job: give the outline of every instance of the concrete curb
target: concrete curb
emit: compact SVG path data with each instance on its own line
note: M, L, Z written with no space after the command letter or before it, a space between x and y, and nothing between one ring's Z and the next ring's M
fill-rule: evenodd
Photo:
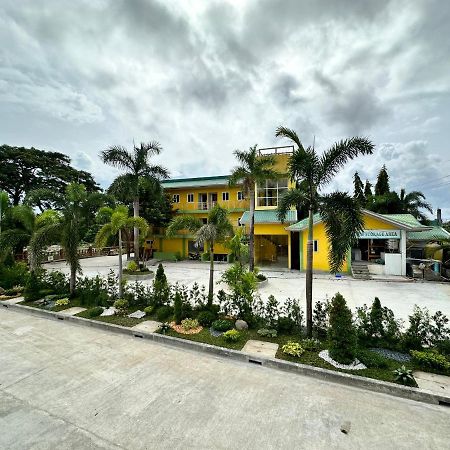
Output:
M117 325L74 316L65 315L58 312L48 311L23 305L0 303L2 307L49 319L69 321L79 325L105 330L111 332L149 340L170 346L204 353L270 368L312 377L322 380L353 387L430 404L450 406L450 396L442 395L423 389L413 388L368 378L297 363L286 361L281 359L260 357L239 351L155 333L140 331Z

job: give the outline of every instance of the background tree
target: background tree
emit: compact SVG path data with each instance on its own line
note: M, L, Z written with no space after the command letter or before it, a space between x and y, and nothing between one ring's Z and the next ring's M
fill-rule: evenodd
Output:
M166 233L168 237L173 237L182 230L186 230L195 233L195 241L197 245L203 245L207 243L208 247L210 264L209 279L208 306L212 305L214 292L214 247L216 243L223 243L229 237L233 236L233 226L229 220L227 210L216 204L209 212L208 215L207 224L203 224L201 220L193 216L178 216L173 219L167 229Z
M389 178L386 167L384 164L378 175L377 180L375 187L375 196L381 196L386 195L390 193Z
M370 198L373 195L372 190L372 184L368 181L370 180L366 180L364 190L364 196L366 200Z
M353 185L354 183L354 193L353 197L361 204L359 205L365 205L366 201L366 199L364 193L364 185L360 177L359 176L358 172L356 172L355 171Z
M3 145L0 148L0 189L4 190L9 196L13 205L18 205L28 192L38 189L44 188L54 192L62 192L68 184L74 182L83 183L88 192L100 191L99 187L90 174L84 171L77 170L70 165L71 161L68 156L57 152L48 152L34 148L14 147ZM41 210L46 209L53 205L45 203L45 199L41 197L41 203L37 205Z
M325 225L326 234L330 243L329 258L331 272L338 272L346 258L347 252L363 228L363 221L361 208L358 202L346 193L342 192L335 192L327 194L321 194L322 190L332 181L334 177L345 165L348 161L360 155L372 154L374 146L367 138L355 137L337 142L320 156L312 147L304 148L298 136L294 131L284 127L279 127L276 132L276 136L286 137L297 146L289 161L289 172L291 179L295 180L298 187L289 190L281 199L278 209L279 220L284 220L289 209L293 206L300 208L308 206L308 230L307 253L306 286L306 308L307 330L308 337L312 335L312 284L313 262L313 212L318 210Z
M140 204L139 187L146 181L157 183L168 177L168 170L159 165L152 165L149 160L152 156L159 155L162 149L159 143L155 142L141 143L139 146L133 145L133 150L130 152L125 148L121 146L112 146L107 149L102 151L100 155L104 163L120 169L125 170L125 174L119 176L114 180L111 192L119 192L132 202L133 206L133 213L135 218L139 217L140 213ZM139 228L134 228L134 257L137 262L139 259Z
M238 184L242 184L244 194L248 196L250 201L250 214L249 237L249 270L254 271L254 225L255 203L255 188L257 184L265 183L266 180L273 180L279 178L280 174L273 169L275 161L273 155L259 156L256 144L247 151L236 150L234 154L239 164L232 172L229 179L229 185L234 186Z
M425 195L419 191L412 191L407 194L403 187L400 192L399 200L400 204L400 213L406 213L411 214L417 219L422 221L426 221L427 217L419 210L423 209L426 210L432 214L433 210L431 205L425 201L426 199Z
M145 236L148 230L148 223L141 217L128 217L128 207L121 205L112 210L109 208L103 208L102 214L106 215L111 212L110 218L108 223L104 224L98 232L95 241L96 247L101 248L105 247L108 240L108 238L118 236L119 260L119 298L123 298L123 286L122 279L123 275L122 268L122 233L124 232L129 233L135 226L140 230L141 236Z

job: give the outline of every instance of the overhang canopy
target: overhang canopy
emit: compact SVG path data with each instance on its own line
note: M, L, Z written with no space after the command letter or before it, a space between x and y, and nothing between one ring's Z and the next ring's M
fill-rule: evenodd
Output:
M281 224L281 222L278 218L277 214L277 210L255 210L255 224ZM292 223L296 221L296 211L288 210L287 214L284 222L288 223ZM245 211L242 216L240 220L241 224L250 224L250 211Z

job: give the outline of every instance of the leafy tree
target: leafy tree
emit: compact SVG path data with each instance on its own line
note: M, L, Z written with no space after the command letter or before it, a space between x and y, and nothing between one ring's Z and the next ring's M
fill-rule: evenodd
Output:
M179 292L180 291L176 291L174 298L174 319L176 324L180 324L182 319L182 298Z
M424 209L433 214L433 210L430 204L425 201L425 196L422 192L418 191L411 191L407 195L405 189L402 188L400 194L399 198L400 206L400 213L406 213L411 214L417 219L423 221L427 220L426 216L419 209Z
M171 222L166 232L167 236L172 237L182 230L187 230L191 232L195 232L195 240L198 245L208 244L210 264L208 299L208 306L212 306L214 291L214 247L216 243L222 243L229 237L233 235L233 227L228 217L228 211L217 204L210 210L208 215L207 224L203 224L199 219L193 216L177 216Z
M110 219L108 223L104 224L97 234L95 241L97 247L104 247L109 237L114 236L118 236L119 256L119 298L123 298L122 266L122 234L125 230L128 234L135 226L139 229L142 235L146 235L148 228L148 224L142 217L132 218L128 216L128 207L121 205L111 211ZM102 212L106 214L105 207Z
M148 143L141 143L139 146L133 145L133 149L130 153L125 147L116 145L102 151L100 155L104 163L126 171L126 173L117 177L110 188L110 192L120 192L128 201L132 201L133 207L133 213L135 218L139 217L140 209L140 200L139 187L146 181L157 183L161 180L168 177L168 170L159 165L152 165L149 160L152 156L160 155L162 148L158 142L150 142ZM139 229L134 227L134 257L137 262L139 259Z
M56 192L62 192L68 184L74 182L78 182L84 184L88 192L100 191L99 187L90 174L84 171L80 171L73 168L70 164L71 160L68 156L57 152L48 152L34 148L14 147L3 144L0 148L0 189L4 190L9 196L13 205L18 205L27 193L33 190L44 188ZM42 210L50 206L41 197L41 202L38 206Z
M354 177L354 183L353 181L354 187L354 193L353 197L361 204L359 205L365 205L366 199L364 193L364 184L363 184L361 179L359 176L358 172L355 172Z
M166 305L169 299L169 285L167 281L167 278L165 274L163 265L160 263L158 266L157 270L153 284L153 302L155 306Z
M381 196L386 195L390 193L389 178L386 167L384 164L378 175L377 180L375 187L375 196Z
M354 327L353 327L351 310L347 306L344 298L339 292L331 299L330 314L330 326L328 332L328 337L330 344L329 355L335 360L343 364L350 364L355 359L356 345L356 335Z
M333 179L336 174L343 168L348 161L360 155L372 154L374 146L367 138L355 137L337 142L320 156L313 147L304 148L295 131L280 126L275 134L289 139L298 147L294 151L289 162L289 175L295 181L297 187L288 191L282 198L278 207L278 216L280 220L284 220L289 209L293 206L300 208L308 206L308 231L307 254L306 283L306 308L307 330L308 336L312 336L312 284L313 262L313 212L318 210L325 225L325 229L330 245L328 254L331 272L339 271L353 242L357 239L359 233L363 228L363 221L361 208L358 202L346 193L342 192L335 192L324 194L320 193Z
M366 180L364 190L364 197L366 198L366 202L372 195L372 184L368 181L370 180Z
M280 174L276 172L273 168L275 161L273 155L262 156L258 154L257 146L255 145L247 151L236 150L234 154L239 163L230 176L229 181L230 186L234 186L238 184L242 184L244 193L249 197L250 203L249 249L249 270L253 272L254 266L254 223L255 201L255 188L257 184L263 183L267 180L271 180L279 178Z
M386 194L381 195L377 195L369 197L367 207L369 210L382 214L392 214L401 212L399 195L393 191Z
M58 221L52 221L39 228L34 234L30 241L30 270L34 271L38 269L41 263L44 251L47 246L56 242L59 242L63 249L66 260L70 267L70 292L73 296L75 292L76 273L81 271L79 260L78 248L81 241L80 231L80 227L83 221L83 209L84 205L88 200L89 194L83 184L71 183L65 188L65 195L61 194L55 199L61 215Z
M372 304L369 317L370 317L370 331L372 336L380 338L384 336L383 319L383 312L382 308L381 303L378 297L375 297L373 304Z

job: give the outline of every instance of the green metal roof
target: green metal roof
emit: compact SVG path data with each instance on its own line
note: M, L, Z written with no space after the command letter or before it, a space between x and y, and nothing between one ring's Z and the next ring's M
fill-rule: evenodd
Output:
M228 181L229 175L224 175L222 176L210 176L206 177L186 178L172 179L166 180L162 182L162 186L166 189L170 189L192 187L222 186L228 185Z
M255 224L280 224L281 222L277 216L277 210L255 210ZM287 214L284 223L291 223L296 221L296 211L289 210ZM250 211L245 211L241 218L241 224L248 224L250 221Z
M413 241L439 241L446 240L450 239L450 233L443 228L438 226L434 226L431 230L428 230L416 232L407 232L407 239Z
M387 221L404 229L411 229L415 232L422 233L421 228L425 231L431 228L423 225L415 218L410 214L380 214L372 212L373 211L364 210L363 213L375 217L379 218L381 220L385 219ZM288 227L286 229L290 231L302 231L308 227L308 218L303 219L303 220ZM323 221L319 213L313 215L313 221L314 225L315 225Z

